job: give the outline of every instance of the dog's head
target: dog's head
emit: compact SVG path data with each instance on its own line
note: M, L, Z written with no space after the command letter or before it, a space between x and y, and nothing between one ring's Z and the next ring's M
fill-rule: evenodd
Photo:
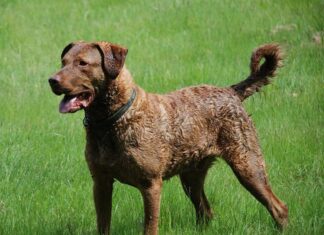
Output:
M87 43L83 42L74 42L66 46L63 50L61 56L62 68L49 79L49 83L53 92L57 95L65 94L59 106L60 113L72 113L84 108L89 107L96 97L109 81L116 79L123 67L128 50L120 46L106 42Z

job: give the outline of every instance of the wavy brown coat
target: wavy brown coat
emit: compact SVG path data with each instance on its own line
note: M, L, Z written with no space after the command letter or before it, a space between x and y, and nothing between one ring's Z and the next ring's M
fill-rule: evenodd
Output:
M280 48L275 44L268 44L260 47L251 54L251 74L244 81L226 88L220 88L208 85L189 87L164 95L147 93L134 82L130 73L124 64L128 49L106 42L87 43L77 42L68 45L62 52L62 69L52 76L49 80L53 92L58 95L65 94L60 104L61 113L74 112L84 108L87 138L86 149L86 158L94 183L94 198L97 215L97 224L99 233L108 234L110 226L113 183L115 179L123 183L131 185L139 189L143 196L145 215L145 234L157 234L161 192L163 180L178 174L185 192L192 202L196 211L197 223L207 223L212 217L212 211L204 191L204 181L208 170L217 157L223 158L232 169L240 182L255 198L265 206L280 227L286 226L288 219L288 209L272 192L266 175L264 162L253 123L243 107L242 101L269 83L282 59ZM111 117L125 107L128 109L112 121ZM263 65L259 66L261 58L265 58ZM136 94L134 101L129 97Z

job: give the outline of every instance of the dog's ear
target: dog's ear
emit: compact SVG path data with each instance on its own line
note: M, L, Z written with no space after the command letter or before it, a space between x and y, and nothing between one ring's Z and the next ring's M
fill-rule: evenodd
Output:
M61 54L61 59L63 59L63 58L71 48L78 44L83 43L85 42L81 40L79 41L72 42L66 46L63 50Z
M95 44L95 45L101 55L102 61L102 67L104 72L106 76L107 77L111 79L116 79L123 67L125 62L126 56L128 52L128 49L115 44L113 44L105 42L99 42Z
M63 49L63 50L61 54L61 59L63 59L64 55L76 44L73 42L69 44Z

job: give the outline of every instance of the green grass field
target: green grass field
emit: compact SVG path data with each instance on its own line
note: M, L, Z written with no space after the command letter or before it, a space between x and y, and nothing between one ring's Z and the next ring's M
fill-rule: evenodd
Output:
M274 191L290 208L290 225L282 234L324 234L324 35L323 0L260 0L240 0L236 1L207 0L199 1L189 0L75 1L0 0L0 234L96 234L95 213L92 198L92 181L83 156L85 140L82 123L83 111L73 115L61 115L58 111L59 98L51 93L46 79L60 67L59 56L64 46L73 40L105 40L121 44L129 48L127 64L137 83L148 91L163 93L186 86L204 83L220 86L228 86L242 80L248 75L250 54L256 46L269 42L279 42L286 50L285 66L280 71L274 83L245 102L246 107L255 122L266 161L268 173ZM182 191L178 177L174 178L164 184L161 207L160 234L275 234L279 233L267 211L240 185L228 166L220 159L209 173L206 184L206 192L216 215L208 227L196 229L193 207ZM143 208L140 192L133 188L116 182L113 198L112 234L142 234Z

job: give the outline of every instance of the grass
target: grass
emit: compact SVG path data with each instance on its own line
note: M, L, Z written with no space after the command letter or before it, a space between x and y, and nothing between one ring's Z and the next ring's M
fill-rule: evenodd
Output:
M230 1L205 0L201 1L186 0L166 1L149 0L113 1L73 1L1 0L0 5L0 111L0 234L96 234L95 213L92 198L92 184L83 155L84 135L82 124L83 112L72 115L59 115L58 110L59 99L51 93L46 79L60 67L59 56L62 48L73 40L105 40L119 43L129 48L127 64L137 83L150 92L162 93L190 85L204 83L227 86L244 79L249 71L248 66L251 50L261 44L275 41L283 45L286 51L285 67L281 69L278 78L260 94L255 95L245 103L257 127L271 183L275 192L288 204L290 211L290 225L282 234L324 234L324 187L323 183L324 155L324 66L324 23L321 11L324 6L323 0L300 1L291 0L259 1L246 0ZM160 234L279 234L265 209L240 186L233 174L223 161L218 161L209 173L206 184L206 192L217 215L209 226L200 230L194 226L194 209L182 191L177 177L164 184L161 209ZM117 183L114 190L112 229L112 234L138 234L142 233L143 213L142 199L136 189ZM313 38L316 34L322 38L322 43L316 43Z

